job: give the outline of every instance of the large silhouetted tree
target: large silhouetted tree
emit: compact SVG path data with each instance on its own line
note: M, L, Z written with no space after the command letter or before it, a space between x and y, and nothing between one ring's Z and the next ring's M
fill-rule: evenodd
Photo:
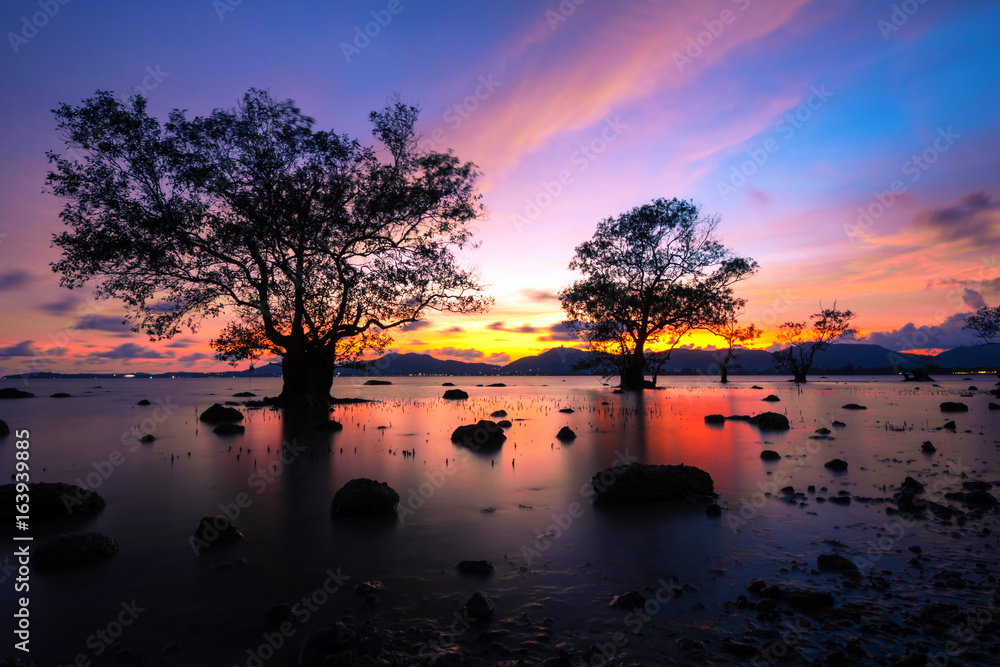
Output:
M704 216L692 201L658 199L613 218L600 221L592 239L578 246L570 267L584 276L559 294L570 327L575 328L590 345L590 368L608 375L618 375L623 389L640 389L646 386L645 373L656 372L682 337L692 330L717 324L733 299L733 285L758 270L754 260L736 256L716 238L717 217ZM655 350L657 345L666 345L666 349Z
M123 102L102 90L79 106L61 105L54 112L67 149L63 154L50 153L47 183L52 193L67 200L60 216L68 228L53 238L63 257L52 266L70 289L94 281L98 297L123 300L135 329L155 339L168 338L210 317L229 316L231 321L212 344L222 359L252 359L264 352L282 356L284 383L280 401L286 405L327 406L336 359L386 347L389 329L415 321L428 310L472 312L488 307L475 272L460 266L454 251L471 241L467 223L480 214L474 166L446 153L418 149L414 127L419 111L396 100L370 115L376 146L365 146L348 136L313 129L314 122L289 101L277 101L267 93L252 88L236 107L189 119L184 111L174 110L165 124L148 115L142 96Z
M983 306L974 313L966 318L964 328L974 331L984 344L993 344L1000 343L1000 306L988 307L990 306Z
M779 325L778 339L785 347L772 354L772 362L777 370L793 374L794 382L803 383L807 381L807 375L813 363L816 354L826 350L833 344L847 338L851 338L857 333L851 323L856 314L849 310L838 310L835 301L832 308L821 308L820 312L810 315L811 325L806 322L787 322Z

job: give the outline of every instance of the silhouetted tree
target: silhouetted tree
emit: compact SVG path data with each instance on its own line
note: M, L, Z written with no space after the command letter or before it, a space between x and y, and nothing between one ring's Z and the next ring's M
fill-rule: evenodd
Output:
M816 353L826 350L833 344L845 338L853 337L857 331L851 327L851 321L856 314L849 310L838 310L835 301L833 307L824 309L821 304L821 311L810 316L812 323L802 322L787 322L779 325L778 340L785 345L783 349L772 354L772 360L776 370L793 374L795 382L803 383L807 381L807 375L813 363Z
M171 112L165 124L148 115L141 95L124 102L101 90L77 107L64 104L54 111L68 153L49 153L51 193L68 200L60 216L69 229L53 237L63 257L52 265L66 287L75 288L94 280L98 297L120 299L126 305L135 330L163 340L208 318L231 314L233 320L212 343L222 359L252 359L265 352L282 356L284 382L280 399L284 405L328 406L336 358L383 350L390 340L388 330L417 320L428 309L473 313L488 307L475 273L459 266L454 251L471 241L467 224L482 211L474 187L478 172L452 155L419 149L413 128L419 111L396 100L369 115L378 149L329 131L318 131L291 101L279 101L253 88L236 107L189 120L181 109Z
M652 366L655 373L682 337L694 328L702 328L716 323L724 306L732 300L733 284L753 274L758 266L752 259L734 256L715 236L718 218L703 216L694 203L676 199L659 199L598 223L594 238L579 245L568 268L581 272L584 276L560 293L561 304L568 318L567 325L580 333L590 347L589 368L609 375L619 375L622 389L640 389L646 386L645 374ZM666 340L667 348L649 356L650 348Z
M707 327L708 331L723 339L725 345L716 354L717 361L720 372L720 383L727 383L729 370L736 370L740 368L739 359L746 347L761 336L763 332L753 324L746 326L740 326L739 319L744 313L745 299L734 299L723 311L721 321L714 325Z
M984 344L996 344L1000 343L1000 306L988 307L990 306L983 306L974 313L966 318L964 328L974 331Z

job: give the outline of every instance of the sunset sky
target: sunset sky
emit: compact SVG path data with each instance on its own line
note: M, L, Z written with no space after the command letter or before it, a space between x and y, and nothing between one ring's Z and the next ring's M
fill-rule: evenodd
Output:
M123 309L115 302L97 302L98 314L83 323L81 314L94 304L86 292L63 290L48 265L59 256L49 245L62 203L43 191L47 150L61 150L51 110L60 102L77 103L102 88L124 95L138 86L160 118L176 107L198 116L234 104L250 86L296 101L319 127L370 140L367 115L394 94L420 107L425 142L479 165L486 215L476 223L481 245L464 256L480 270L497 307L480 316L434 316L396 336L395 350L427 352L439 357L501 363L568 342L556 293L575 277L566 269L576 245L591 237L598 221L658 197L690 198L721 218L720 235L737 253L757 259L762 271L738 289L750 301L746 318L769 331L760 346L770 345L778 322L805 319L822 304L854 309L865 340L894 349L946 349L976 340L961 328L964 317L980 305L1000 303L1000 168L999 5L995 2L923 0L511 1L490 3L401 0L326 3L252 0L178 0L174 2L7 0L0 11L4 35L0 223L0 371L223 370L206 345L223 321L208 322L197 332L156 344L120 325ZM689 341L698 346L714 343L706 336Z

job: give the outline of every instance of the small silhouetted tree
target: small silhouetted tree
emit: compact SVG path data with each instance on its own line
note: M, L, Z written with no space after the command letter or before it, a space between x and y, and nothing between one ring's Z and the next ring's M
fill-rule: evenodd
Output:
M652 366L655 372L686 333L716 323L721 306L732 301L733 284L755 273L758 265L752 259L736 256L716 238L717 216L704 216L693 202L675 199L659 199L598 223L594 237L578 246L569 267L584 276L560 292L560 299L568 320L566 325L579 332L590 348L589 369L608 375L619 375L621 388L632 390L646 387L645 376ZM666 341L667 348L653 353L656 345Z
M983 306L974 313L966 318L964 328L974 331L984 344L996 344L1000 343L1000 306L988 307L990 306Z
M337 361L384 349L391 329L417 320L428 310L474 312L489 307L475 273L460 266L454 252L472 240L467 224L482 211L474 187L478 172L452 155L419 149L414 127L419 111L396 100L370 115L376 148L330 131L318 131L291 101L279 101L253 88L237 106L192 119L175 109L165 124L147 114L145 98L136 96L124 103L102 90L79 106L61 105L54 112L68 152L47 154L52 168L46 181L52 193L68 201L59 215L69 229L53 237L63 257L52 265L64 286L75 288L94 281L98 297L122 300L135 329L159 340L196 327L203 319L227 315L233 320L211 344L223 359L253 359L265 352L282 356L284 405L326 406Z
M734 299L730 305L724 309L721 320L713 326L706 327L708 331L721 338L725 344L716 354L717 362L720 372L720 383L727 383L729 371L740 369L739 358L749 345L758 339L764 333L752 323L746 326L740 326L739 319L744 313L745 299Z
M784 349L772 353L772 361L778 371L792 374L795 382L803 383L807 381L807 375L812 365L816 354L827 349L833 344L856 334L856 330L851 326L855 313L849 310L838 310L835 301L832 308L821 308L821 311L810 316L811 324L806 322L787 322L779 325L778 340L784 345Z

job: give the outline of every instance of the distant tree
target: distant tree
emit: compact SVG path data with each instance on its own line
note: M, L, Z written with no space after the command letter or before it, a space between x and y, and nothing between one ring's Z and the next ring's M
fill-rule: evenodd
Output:
M569 267L584 276L562 291L559 296L570 326L589 344L588 370L603 372L606 376L619 375L622 389L632 390L646 388L645 374L652 368L655 373L686 333L717 323L721 306L731 301L733 284L755 273L758 267L752 259L734 256L715 236L719 218L704 216L693 202L675 199L659 199L598 223L594 237L578 246ZM656 345L666 341L667 349L652 352Z
M753 324L745 326L740 326L739 319L743 314L746 301L742 299L733 299L731 303L723 310L721 319L713 325L706 327L708 331L721 338L725 344L716 354L717 361L720 371L720 383L727 383L730 370L740 369L739 358L748 345L759 339L763 332Z
M1000 344L1000 306L988 307L990 306L983 306L975 313L966 318L964 328L974 331L984 344Z
M168 338L209 318L227 315L233 320L212 343L221 359L253 360L265 353L281 355L284 383L280 398L283 405L326 406L337 361L386 348L390 329L418 320L428 309L472 313L490 307L474 272L460 266L454 252L472 240L467 223L480 214L476 167L451 155L419 149L414 127L419 111L396 100L369 116L378 148L329 131L318 131L293 103L252 88L235 108L213 111L209 116L190 119L175 109L164 124L147 114L145 98L137 95L124 103L102 90L79 106L61 105L54 112L68 151L64 156L50 151L47 184L54 195L68 200L59 216L70 229L53 237L63 257L51 266L70 289L94 280L98 297L124 301L134 326L154 339Z
M838 310L835 301L832 308L821 308L821 311L810 316L812 323L802 322L787 322L779 325L778 340L785 345L783 349L772 354L773 364L778 371L792 373L795 382L805 383L816 354L825 350L838 341L855 336L857 331L850 325L856 314L849 310Z

